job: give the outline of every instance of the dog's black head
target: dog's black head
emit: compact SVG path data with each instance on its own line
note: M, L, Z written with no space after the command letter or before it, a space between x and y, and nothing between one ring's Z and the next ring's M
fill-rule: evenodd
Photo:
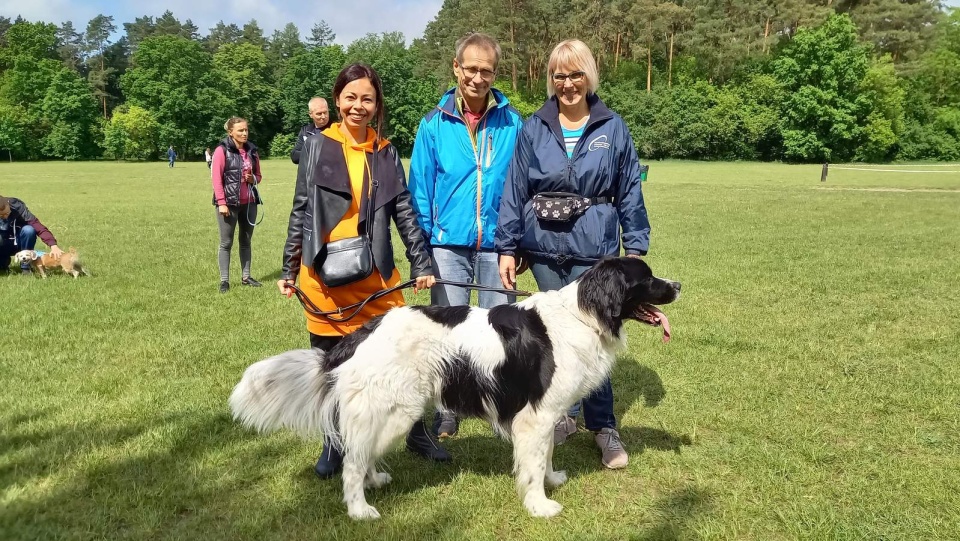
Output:
M649 266L641 259L632 257L604 258L582 275L578 281L578 305L581 310L595 316L610 332L614 336L618 337L624 319L631 319L655 326L663 326L666 340L670 332L668 320L654 305L668 304L674 301L680 296L681 283L662 279L654 276Z

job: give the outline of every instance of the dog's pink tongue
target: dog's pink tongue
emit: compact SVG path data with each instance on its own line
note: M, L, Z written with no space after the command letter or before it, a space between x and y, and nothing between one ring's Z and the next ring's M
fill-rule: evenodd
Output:
M665 343L669 341L671 337L671 329L669 321L666 315L655 306L651 305L647 305L646 308L658 319L663 331L663 342Z

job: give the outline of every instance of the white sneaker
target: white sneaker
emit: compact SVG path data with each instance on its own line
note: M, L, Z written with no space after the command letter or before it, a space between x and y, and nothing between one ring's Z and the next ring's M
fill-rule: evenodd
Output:
M560 445L565 442L567 438L577 432L576 420L565 414L555 423L554 436L554 445Z

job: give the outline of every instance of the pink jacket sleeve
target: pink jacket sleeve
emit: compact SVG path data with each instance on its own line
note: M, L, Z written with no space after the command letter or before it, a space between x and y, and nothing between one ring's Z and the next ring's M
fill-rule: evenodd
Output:
M212 164L212 184L214 193L214 197L218 205L225 205L226 203L224 191L223 178L222 178L225 165L225 156L223 147L218 146L213 153Z

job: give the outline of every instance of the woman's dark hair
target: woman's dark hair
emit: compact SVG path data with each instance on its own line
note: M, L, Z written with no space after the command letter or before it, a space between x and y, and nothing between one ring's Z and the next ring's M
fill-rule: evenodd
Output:
M365 78L369 79L375 90L377 111L375 115L377 135L378 139L385 125L385 105L383 95L381 79L377 73L371 66L360 63L354 63L344 68L338 75L335 81L333 92L333 96L335 100L339 99L340 94L346 85L356 80ZM337 113L339 117L339 107L337 107Z

